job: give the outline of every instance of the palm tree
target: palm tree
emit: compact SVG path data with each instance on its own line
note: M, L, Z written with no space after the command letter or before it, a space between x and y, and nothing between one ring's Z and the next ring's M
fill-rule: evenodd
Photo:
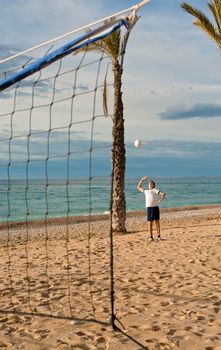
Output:
M126 156L124 138L124 116L123 111L124 109L122 97L122 83L123 65L125 52L131 28L135 23L138 17L123 36L120 29L119 29L107 36L107 37L90 44L85 48L78 50L83 51L85 50L105 54L109 57L111 62L114 81L113 85L114 87L113 125L112 134L113 143L112 144L112 176L111 207L111 226L114 231L122 232L126 232L126 228L125 224L126 220L125 180ZM104 113L107 114L107 104L106 81L105 77L103 96Z
M215 41L219 48L221 48L221 0L211 0L208 4L209 10L211 11L213 18L214 16L215 23L213 24L208 17L199 10L186 3L185 2L181 4L181 6L184 10L190 14L195 17L195 19L193 23L195 25L208 34L210 38L211 38Z

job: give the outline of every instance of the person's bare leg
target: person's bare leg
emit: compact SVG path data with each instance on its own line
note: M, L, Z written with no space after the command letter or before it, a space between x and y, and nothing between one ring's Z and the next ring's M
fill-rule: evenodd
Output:
M153 238L153 222L151 221L149 222L150 232L150 238Z
M161 237L160 232L160 223L157 219L155 222L156 223L157 237L158 238L160 238Z
M155 221L156 225L157 235L160 236L160 222L157 220Z

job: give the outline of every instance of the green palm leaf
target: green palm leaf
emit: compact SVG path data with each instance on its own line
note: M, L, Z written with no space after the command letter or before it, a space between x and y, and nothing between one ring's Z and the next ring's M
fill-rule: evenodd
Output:
M104 114L107 118L108 114L108 100L107 85L107 80L108 68L105 74L104 80L103 91L103 108Z
M130 33L128 33L123 36L122 36L120 28L103 39L90 44L76 51L74 54L78 54L79 52L83 52L87 51L96 53L101 54L106 54L110 59L113 65L113 66L118 62L119 58L124 56L124 54L129 34ZM107 99L108 101L107 88L107 72L105 75L103 89L103 107L104 115L107 116L108 114L108 104ZM122 61L121 64L123 63Z
M195 19L193 23L195 25L208 34L218 45L221 48L220 32L219 27L217 29L205 14L199 10L186 3L182 3L181 6L185 11L192 15ZM209 4L212 8L214 12L211 13L213 13L217 12L217 7L216 10L213 3ZM220 5L219 10L221 10L221 4L219 0ZM218 20L218 18L217 17L216 20L216 24Z
M213 15L217 25L219 32L220 34L221 32L221 1L219 0L214 0L210 3L208 3L208 6L210 10Z

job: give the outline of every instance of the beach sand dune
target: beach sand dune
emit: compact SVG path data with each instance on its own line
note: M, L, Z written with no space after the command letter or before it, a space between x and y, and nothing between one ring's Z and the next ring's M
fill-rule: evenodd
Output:
M39 223L30 223L28 227L16 225L8 230L2 225L1 229L0 262L0 348L11 349L47 350L52 349L85 349L108 350L135 349L166 350L172 349L193 350L221 350L221 205L208 207L182 208L174 210L162 210L161 230L162 234L162 241L147 242L148 232L144 213L129 213L127 217L127 234L114 234L114 259L115 323L122 331L115 331L108 325L110 317L110 254L109 223L106 217L94 219L90 226L90 239L88 239L88 222L72 221L68 228L65 224L53 221L46 227Z

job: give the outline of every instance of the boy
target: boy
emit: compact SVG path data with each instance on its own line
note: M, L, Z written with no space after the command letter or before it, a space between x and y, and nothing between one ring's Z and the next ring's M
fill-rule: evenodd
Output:
M149 181L148 184L149 189L146 190L142 188L143 181L147 180L147 176L143 176L140 180L137 186L137 189L145 195L145 199L147 211L147 221L149 221L150 225L150 240L153 241L153 221L155 221L157 233L157 241L161 241L160 230L160 212L158 204L166 197L165 193L160 191L155 188L155 182L152 180Z

